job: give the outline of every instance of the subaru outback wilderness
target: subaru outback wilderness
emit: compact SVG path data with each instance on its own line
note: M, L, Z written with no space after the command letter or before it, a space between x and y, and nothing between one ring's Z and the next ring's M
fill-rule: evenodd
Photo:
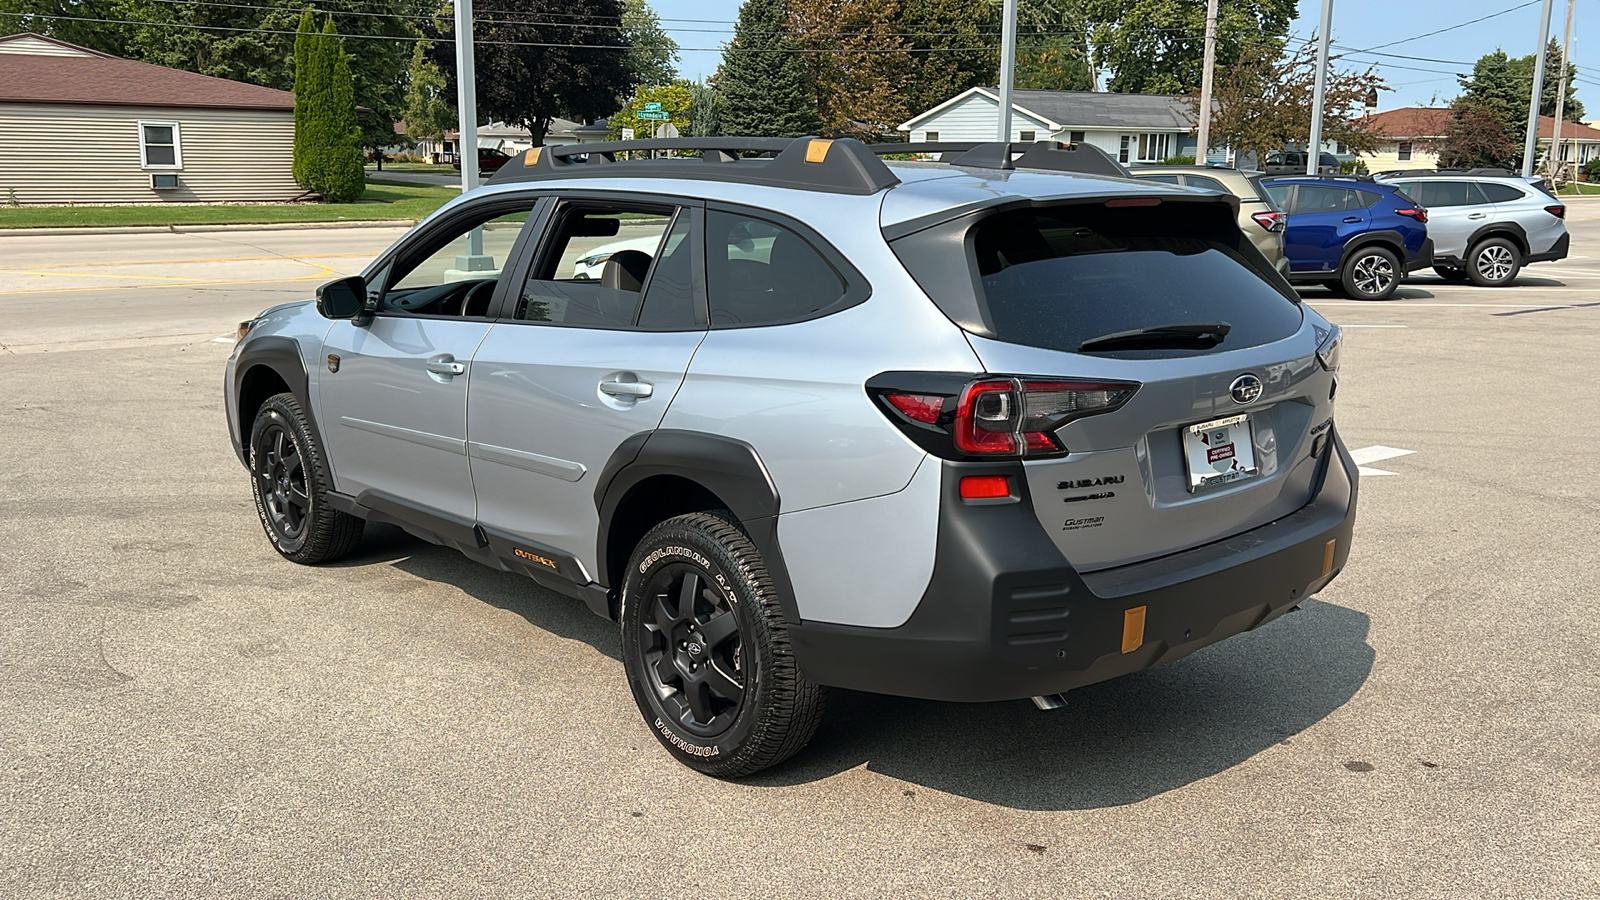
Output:
M829 686L957 702L1031 698L1048 709L1066 690L1165 663L1278 618L1330 582L1348 559L1358 474L1333 425L1341 331L1306 306L1239 229L1235 197L1135 181L1098 150L1052 144L865 146L852 140L724 138L537 147L422 222L364 270L245 323L225 376L228 422L270 544L288 560L312 565L350 553L367 522L385 522L578 599L619 627L623 669L646 726L679 761L717 777L744 776L789 758L815 734ZM610 251L598 279L575 279L574 266L598 247L650 235L652 248ZM701 153L672 163L617 158L622 151L672 148ZM941 161L885 164L880 152L942 152Z

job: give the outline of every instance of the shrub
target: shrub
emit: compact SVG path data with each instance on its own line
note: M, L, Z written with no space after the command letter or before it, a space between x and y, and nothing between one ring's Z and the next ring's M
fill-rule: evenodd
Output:
M1367 172L1367 168L1364 160L1355 159L1340 161L1340 170L1342 174L1363 174Z
M1186 166L1195 165L1196 161L1196 157L1192 156L1176 156L1160 160L1156 165L1179 166Z

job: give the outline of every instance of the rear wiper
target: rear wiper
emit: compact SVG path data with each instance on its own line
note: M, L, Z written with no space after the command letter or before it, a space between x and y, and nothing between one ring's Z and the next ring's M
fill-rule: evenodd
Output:
M1078 352L1118 348L1148 348L1187 347L1198 344L1203 345L1202 350L1220 344L1231 329L1231 324L1223 322L1208 323L1169 324L1112 333L1089 339L1081 343L1078 348Z

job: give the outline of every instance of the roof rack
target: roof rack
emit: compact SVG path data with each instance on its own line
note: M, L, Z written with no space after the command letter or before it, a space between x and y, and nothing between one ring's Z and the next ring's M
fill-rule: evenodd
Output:
M1506 168L1481 167L1467 168L1414 169L1406 170L1388 170L1377 174L1387 177L1423 178L1432 177L1521 177L1516 173Z
M854 139L721 137L706 137L585 143L533 148L510 160L487 181L497 184L596 176L628 177L662 175L869 196L900 181L873 151ZM671 161L659 159L618 159L618 154L659 150L699 152L699 157L679 157Z
M1019 168L1128 178L1132 176L1126 168L1097 147L1086 143L1067 143L1047 140L1029 143L1005 143L999 142L977 143L945 142L921 143L889 143L868 145L866 149L878 154L919 153L940 153L939 162L956 166L1007 170Z
M1375 179L1372 174L1353 173L1345 174L1332 174L1320 173L1315 175L1301 174L1280 174L1267 176L1269 180L1288 179L1317 179L1335 181L1351 181L1367 183L1374 183Z

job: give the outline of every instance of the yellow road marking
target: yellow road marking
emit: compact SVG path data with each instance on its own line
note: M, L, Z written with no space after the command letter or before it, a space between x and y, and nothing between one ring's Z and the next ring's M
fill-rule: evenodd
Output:
M197 264L254 261L278 261L297 262L310 259L365 258L375 258L377 254L367 253L353 253L349 254L323 254L304 256L272 256L216 258L172 260L135 260L115 262L92 262L64 264L60 266L46 266L42 268L68 268L161 265ZM0 271L18 271L41 268L37 266L30 267L0 267Z
M0 291L0 296L46 293L75 292L126 289L144 289L160 287L185 287L222 286L281 283L316 280L329 275L338 274L334 269L322 266L322 271L299 276L262 279L191 282L171 282L159 284L140 284L106 285L87 288L59 288Z

